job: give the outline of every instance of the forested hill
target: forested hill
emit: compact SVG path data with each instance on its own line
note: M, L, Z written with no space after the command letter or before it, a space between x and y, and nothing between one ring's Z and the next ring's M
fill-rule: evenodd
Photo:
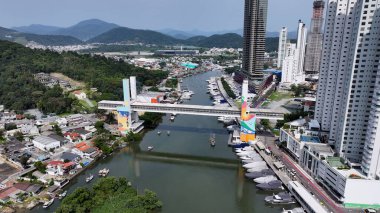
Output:
M90 87L96 87L102 94L99 99L121 100L122 96L122 89L121 80L134 74L139 81L147 85L152 85L158 82L167 76L167 73L162 71L150 71L130 65L122 61L117 61L99 56L82 55L72 52L66 52L61 54L46 50L29 49L19 44L7 41L0 41L0 104L4 104L8 108L19 110L35 107L40 103L49 101L41 99L48 90L34 80L32 74L40 72L50 73L53 72L59 72L67 76L76 80L85 82Z
M0 40L4 40L16 42L20 43L25 44L30 41L33 41L43 45L49 46L53 46L72 45L82 44L84 43L80 40L76 38L70 36L60 35L39 35L27 33L23 33L12 30L5 28L0 27Z

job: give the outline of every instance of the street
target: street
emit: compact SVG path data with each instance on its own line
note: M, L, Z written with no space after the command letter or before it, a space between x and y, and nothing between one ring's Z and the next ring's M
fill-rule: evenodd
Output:
M324 205L332 212L339 212L337 213L349 212L344 210L342 206L329 197L325 191L315 182L313 178L309 176L306 172L303 171L295 161L278 147L275 143L275 138L272 133L267 131L263 131L257 134L257 136L266 146L270 148L273 156L277 156L282 162L287 169L295 171L296 175L296 179L310 192Z

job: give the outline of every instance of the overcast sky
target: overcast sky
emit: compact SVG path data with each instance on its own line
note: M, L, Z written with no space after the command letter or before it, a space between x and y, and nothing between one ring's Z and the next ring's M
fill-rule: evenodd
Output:
M64 27L73 25L80 21L87 19L96 18L123 26L142 29L162 29L169 28L183 30L192 30L196 29L206 31L213 31L230 30L242 28L243 22L243 6L244 0L2 0L0 8L0 26L7 27L23 26L33 24L40 24ZM309 26L311 16L313 0L269 0L267 31L278 31L282 26L286 26L291 30L295 30L297 26L297 20L302 19Z

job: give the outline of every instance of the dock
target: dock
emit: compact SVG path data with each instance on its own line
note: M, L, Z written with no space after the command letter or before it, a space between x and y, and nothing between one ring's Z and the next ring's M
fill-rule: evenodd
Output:
M259 149L257 145L255 143L254 148L260 155L267 164L274 172L278 178L282 181L285 187L288 188L288 183L293 180L291 180L286 173L287 172L278 169L279 165L280 162L276 161L274 161L272 157L269 155L263 150Z

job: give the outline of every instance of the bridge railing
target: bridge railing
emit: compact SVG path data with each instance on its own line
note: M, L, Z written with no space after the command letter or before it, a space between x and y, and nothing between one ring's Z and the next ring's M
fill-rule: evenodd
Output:
M132 102L131 107L133 111L167 113L187 114L194 115L219 116L240 117L241 111L238 109L230 107L225 107L203 106L193 105L171 104L147 103ZM266 109L250 109L251 113L254 113L259 119L263 119L282 120L284 115L280 112L275 111ZM117 107L121 107L124 103L121 101L102 101L98 103L98 109L112 110L116 110Z

